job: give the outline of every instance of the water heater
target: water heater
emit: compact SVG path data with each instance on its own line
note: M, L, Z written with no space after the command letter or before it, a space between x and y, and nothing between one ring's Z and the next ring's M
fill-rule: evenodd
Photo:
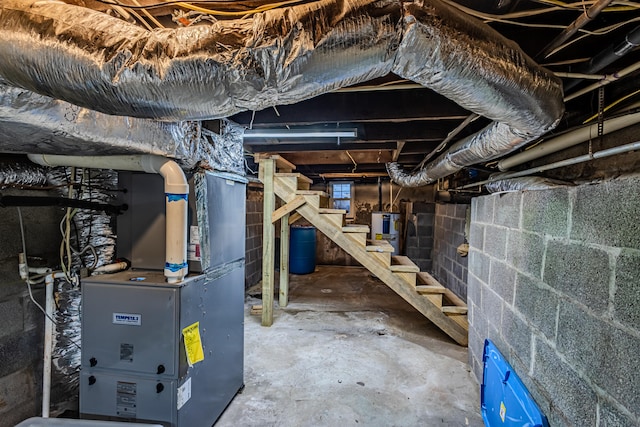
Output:
M400 246L401 215L400 213L378 212L372 212L371 239L374 240L387 240L394 248L393 255L398 255Z

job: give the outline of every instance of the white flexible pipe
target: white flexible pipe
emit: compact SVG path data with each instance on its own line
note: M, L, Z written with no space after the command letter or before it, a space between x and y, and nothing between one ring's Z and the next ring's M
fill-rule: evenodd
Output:
M94 269L92 273L112 273L122 271L128 268L128 263L123 261L124 262L119 262L103 265Z
M129 155L96 157L29 154L28 156L31 161L44 166L73 166L77 167L137 171L160 174L164 179L164 185L166 209L166 246L164 275L169 283L176 283L182 281L188 272L187 255L187 199L189 187L184 173L177 163L164 157L152 155Z
M53 324L52 320L54 303L54 291L53 293L54 281L57 278L66 278L65 272L55 272L47 275L45 279L45 290L46 294L45 307L46 314L45 319L44 346L43 363L43 384L42 415L43 418L48 418L50 414L51 369L53 336Z
M597 136L597 123L596 123L564 134L542 143L535 147L510 157L504 159L498 162L498 167L500 171L506 171L513 167L581 143ZM604 121L603 134L607 134L635 124L640 123L640 113L634 113Z

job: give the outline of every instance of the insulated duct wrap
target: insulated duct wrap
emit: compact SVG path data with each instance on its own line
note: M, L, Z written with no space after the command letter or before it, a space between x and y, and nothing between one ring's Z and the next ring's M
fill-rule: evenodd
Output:
M80 288L69 283L65 280L56 280L58 308L56 312L56 324L54 338L53 361L54 366L53 375L53 406L62 412L69 403L62 399L78 395L79 375L81 360L81 293ZM116 236L111 226L111 217L103 213L88 210L78 209L72 219L71 246L81 253L74 253L71 264L73 269L78 272L83 265L97 267L113 262L115 251ZM50 169L47 178L49 183L60 187L62 196L68 197L68 183L76 183L74 195L79 199L108 203L114 202L117 189L117 173L109 170L87 169L75 169L75 177L71 177L71 168L60 167ZM96 258L90 250L81 251L89 246L94 247Z
M10 186L15 186L19 187L24 186L43 186L46 182L46 169L40 166L37 166L31 163L0 163L0 188L4 188Z
M5 0L0 7L0 78L11 84L106 113L166 120L203 119L225 117L244 110L259 110L270 106L295 103L338 88L366 81L392 72L424 85L453 100L464 108L494 120L487 128L455 145L450 153L443 154L416 174L406 174L398 164L388 166L391 179L403 186L425 185L462 167L501 156L520 147L553 128L563 113L561 81L536 64L514 44L486 25L437 0L429 0L401 3L390 0L324 0L255 14L251 19L218 21L210 25L149 31L101 13L71 5L33 0Z
M108 115L22 89L0 84L0 138L3 152L53 154L68 153L88 155L154 154L177 159L184 168L193 168L199 160L214 166L215 162L213 155L215 149L201 134L201 123L196 121L187 121L172 123L166 123L153 120ZM242 148L241 139L237 144Z
M0 77L10 84L108 114L173 121L227 117L243 110L260 110L273 105L294 103L342 87L385 75L390 71L400 37L400 4L389 0L373 2L366 0L339 1L325 0L255 14L252 19L220 21L207 25L150 31L100 12L77 6L37 0L3 0L0 10Z
M567 182L543 177L532 176L530 177L524 177L505 179L499 179L486 183L485 187L489 193L512 192L534 190L545 190L563 187L573 184Z

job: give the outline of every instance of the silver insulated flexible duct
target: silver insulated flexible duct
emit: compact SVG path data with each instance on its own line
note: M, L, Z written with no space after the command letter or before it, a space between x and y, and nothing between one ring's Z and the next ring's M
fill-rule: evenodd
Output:
M274 105L294 103L342 87L369 80L392 72L431 88L469 110L494 120L492 125L455 145L451 152L444 154L415 175L406 175L396 163L389 166L390 175L397 183L407 186L423 185L467 165L504 155L554 127L563 113L561 82L531 60L515 45L484 24L437 0L407 2L359 0L326 0L258 13L251 19L218 21L210 25L149 31L115 18L84 8L54 2L31 0L3 0L0 10L0 78L13 85L109 114L165 120L205 119L225 117L244 110L258 110Z

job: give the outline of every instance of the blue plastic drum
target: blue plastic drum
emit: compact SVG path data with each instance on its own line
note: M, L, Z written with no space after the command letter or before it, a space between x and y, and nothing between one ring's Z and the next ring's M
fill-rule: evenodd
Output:
M295 274L308 274L314 272L316 264L316 260L315 256L316 250L316 228L312 226L291 226L290 230L289 267L289 272Z

